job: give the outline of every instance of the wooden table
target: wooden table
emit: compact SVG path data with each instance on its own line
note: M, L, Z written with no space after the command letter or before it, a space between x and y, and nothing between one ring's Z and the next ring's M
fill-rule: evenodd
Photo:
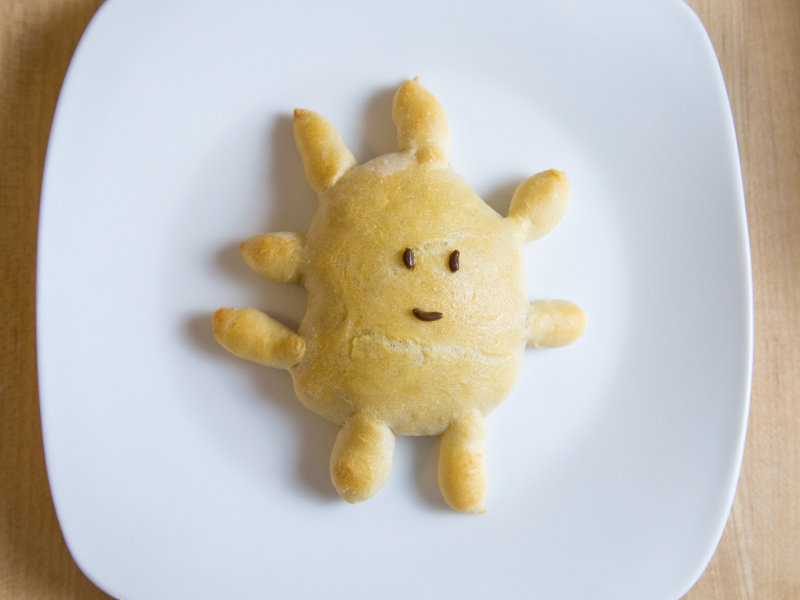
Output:
M744 465L733 510L719 548L705 574L686 598L693 600L800 599L800 287L800 0L689 0L707 27L720 60L732 103L743 167L754 271L756 322L755 366L752 405ZM34 300L37 221L41 177L49 129L62 78L79 37L101 0L0 0L0 324L0 599L108 598L84 577L67 552L55 517L45 472L37 397Z

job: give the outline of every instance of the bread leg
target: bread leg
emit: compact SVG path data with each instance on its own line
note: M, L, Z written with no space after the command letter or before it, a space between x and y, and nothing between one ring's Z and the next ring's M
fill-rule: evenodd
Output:
M357 413L349 418L339 433L332 452L330 468L332 481L339 495L349 503L357 503L369 499L377 493L387 480L391 470L395 446L395 436L386 425L367 413Z
M450 507L461 512L474 513L485 513L483 504L488 482L485 455L485 421L482 415L474 410L467 413L452 423L442 436L441 440L438 475L440 489L444 498Z

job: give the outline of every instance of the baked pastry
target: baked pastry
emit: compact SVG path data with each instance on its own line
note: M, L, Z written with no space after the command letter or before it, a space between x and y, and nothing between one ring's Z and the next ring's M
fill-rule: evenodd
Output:
M400 150L358 165L332 124L321 115L303 109L294 112L294 134L308 181L319 197L319 206L308 233L275 233L256 236L240 245L244 259L258 274L281 283L301 283L308 292L308 310L297 333L255 309L219 309L213 316L215 338L233 354L264 365L290 370L298 397L305 406L341 427L331 455L331 476L338 493L350 503L371 498L387 480L392 464L396 435L442 435L439 465L439 484L446 502L457 511L482 513L487 480L484 452L485 417L508 396L518 378L524 347L559 347L573 342L583 333L587 319L579 307L566 301L528 301L522 246L550 232L560 221L570 201L570 185L564 173L550 169L528 179L517 188L505 219L484 203L449 165L450 131L448 120L438 100L416 80L405 82L395 94L393 110Z

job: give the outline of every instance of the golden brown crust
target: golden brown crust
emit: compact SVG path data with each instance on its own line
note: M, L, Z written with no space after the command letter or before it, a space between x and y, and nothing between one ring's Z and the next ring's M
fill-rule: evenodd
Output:
M449 160L451 141L451 134L449 121L441 105L435 97L416 79L404 83L396 92L393 103L393 119L397 129L398 142L401 152L410 151L420 162L433 166L446 166Z
M316 193L320 193L337 182L346 172L357 164L355 159L330 121L321 115L308 110L296 109L294 113L293 127L295 140L303 162L307 180Z
M297 283L301 276L300 266L302 249L305 242L305 236L295 232L284 232L256 236L247 240L239 246L243 257L248 266L264 277L279 283Z
M309 293L308 311L298 332L308 342L308 354L292 371L296 392L304 404L335 423L343 423L352 413L368 409L399 435L429 435L444 432L455 415L475 406L486 415L506 397L517 377L526 340L525 323L530 305L526 296L521 234L515 223L496 214L450 169L432 168L401 154L385 156L351 170L338 184L321 195L321 204L310 228L303 254L304 285ZM441 320L421 322L413 313L414 308L443 314ZM460 269L453 273L449 268L449 255L456 249L460 251ZM415 269L409 271L402 259L406 247L415 253Z
M242 244L243 257L254 270L275 281L303 283L308 293L308 309L297 334L253 309L222 309L214 315L215 336L232 353L263 364L290 369L297 395L305 406L342 427L331 458L331 478L339 494L349 502L359 502L374 495L390 475L395 435L442 435L439 468L439 485L448 504L461 512L482 512L487 483L484 445L485 417L508 395L517 379L525 346L545 347L570 343L582 334L586 319L579 307L563 301L528 302L522 251L525 242L543 236L559 222L570 201L570 184L561 171L546 171L526 180L515 192L507 218L502 218L479 198L449 166L450 128L444 111L436 98L415 79L400 86L392 108L401 152L381 156L358 167L333 126L316 112L295 111L295 135L308 180L321 202L307 235L284 233L258 236Z
M549 170L537 174L527 179L518 187L513 196L509 210L509 218L513 219L519 223L525 233L525 242L533 241L542 237L554 229L562 219L571 201L571 188L569 180L563 172L555 170Z
M361 412L350 417L338 434L331 457L330 468L332 481L337 491L343 499L350 503L357 503L369 499L377 493L387 480L391 470L395 446L395 437L386 425L368 413Z
M531 303L529 315L527 321L528 338L527 346L534 348L549 348L566 346L573 343L583 335L587 324L587 318L583 310L573 303L562 300L540 300Z
M221 308L213 314L213 329L217 341L230 352L237 356L266 366L287 369L295 365L303 358L306 348L305 341L290 329L261 312L250 308Z
M467 513L485 513L483 504L488 484L488 476L485 457L485 421L478 411L473 410L467 412L456 419L441 437L438 473L439 486L445 500L452 509Z

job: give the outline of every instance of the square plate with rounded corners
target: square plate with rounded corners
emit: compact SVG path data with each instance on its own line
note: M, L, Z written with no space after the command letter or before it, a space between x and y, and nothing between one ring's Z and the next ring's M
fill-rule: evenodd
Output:
M688 590L709 562L730 511L741 462L749 403L752 348L752 295L746 218L734 126L721 73L706 31L688 7L676 0L465 3L410 0L401 4L361 0L288 2L111 0L100 9L77 49L59 100L45 170L39 240L38 339L42 421L49 478L61 528L76 562L103 590L127 600L292 597L360 598L383 597L677 599ZM240 361L217 347L209 318L219 306L255 306L295 328L306 310L303 289L266 282L247 269L238 253L238 242L263 231L306 230L316 206L292 138L291 109L306 107L330 117L360 162L396 148L390 111L393 92L404 79L416 76L441 100L452 122L454 167L489 204L505 215L512 191L528 175L552 167L566 171L573 184L573 203L563 223L546 238L525 247L530 298L569 298L586 309L590 323L584 338L569 348L525 352L523 373L513 394L490 418L487 444L490 478L486 516L465 516L446 509L436 484L437 439L401 437L390 481L374 500L352 507L337 497L328 478L328 458L337 430L297 402L288 373Z

